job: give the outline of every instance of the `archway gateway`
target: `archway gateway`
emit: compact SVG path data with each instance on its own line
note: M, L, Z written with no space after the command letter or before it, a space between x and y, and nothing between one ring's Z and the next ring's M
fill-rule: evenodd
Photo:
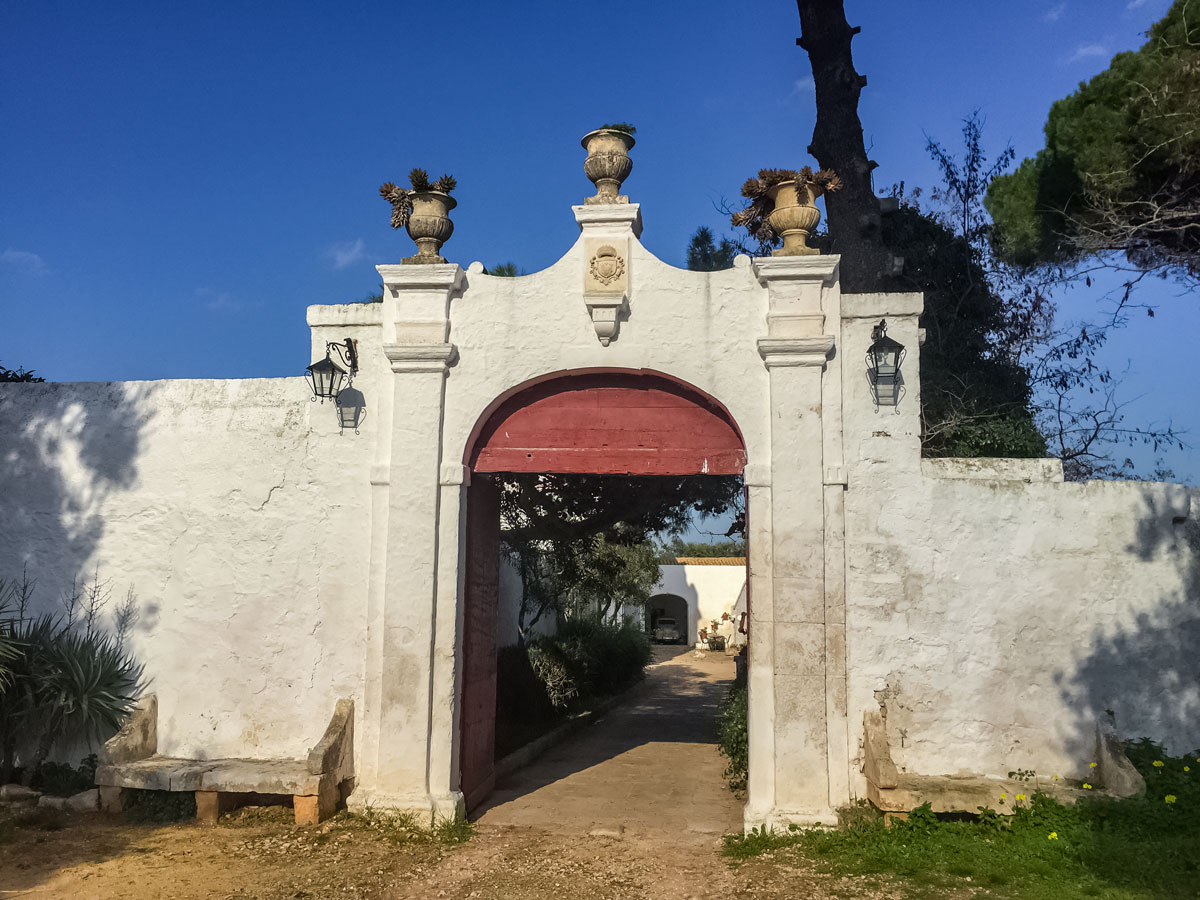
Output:
M620 370L562 372L513 390L496 402L484 417L465 456L471 475L467 504L466 578L463 605L463 643L459 732L460 788L468 811L482 801L493 788L497 675L497 636L499 597L499 508L497 491L490 475L511 473L582 474L640 476L742 475L747 458L743 440L726 407L702 391L659 372Z
M376 404L363 713L357 718L358 784L351 801L455 815L489 788L494 700L492 598L496 593L498 524L489 482L498 472L545 472L643 476L741 473L747 494L750 593L749 700L750 764L746 825L830 822L850 797L851 771L846 666L845 415L853 425L854 452L879 473L912 469L920 424L914 409L885 420L877 414L859 365L881 316L905 345L915 346L919 295L878 295L844 310L833 256L738 259L728 271L690 273L661 263L640 244L640 209L633 203L574 206L582 236L563 258L546 270L519 278L491 277L477 263L464 270L453 264L379 266L385 301L375 310L351 310L378 322L377 352L391 369L370 383L365 368L355 382ZM314 329L314 341L332 340L352 320L347 315ZM873 701L875 679L863 679L851 705L860 710ZM600 257L615 265L613 278L598 279Z

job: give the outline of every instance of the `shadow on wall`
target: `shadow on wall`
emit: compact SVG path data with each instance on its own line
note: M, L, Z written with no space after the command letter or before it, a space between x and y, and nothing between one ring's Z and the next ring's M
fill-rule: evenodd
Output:
M61 612L59 597L70 589L74 578L83 585L94 575L89 565L104 533L103 503L114 492L132 489L138 481L137 463L144 430L152 417L149 400L158 387L153 382L0 384L0 513L5 525L5 539L0 546L0 578L20 581L23 566L37 583L32 613Z
M1135 624L1114 629L1096 626L1090 647L1070 677L1061 672L1056 675L1065 703L1076 712L1076 737L1068 749L1079 759L1093 758L1096 720L1113 716L1119 736L1125 740L1146 736L1164 744L1170 754L1181 754L1200 748L1200 520L1200 496L1193 491L1190 516L1185 507L1168 508L1164 493L1146 490L1143 499L1145 510L1128 553L1145 563L1167 555L1179 569L1181 587L1160 596L1151 610L1137 615Z

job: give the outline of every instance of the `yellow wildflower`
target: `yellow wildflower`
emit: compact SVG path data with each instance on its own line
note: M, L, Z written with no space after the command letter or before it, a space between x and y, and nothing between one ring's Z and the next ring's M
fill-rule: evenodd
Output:
M1054 775L1053 778L1054 782L1055 781L1059 780L1059 775Z
M1048 840L1058 840L1058 836L1056 831L1053 831L1048 834Z
M1019 800L1023 800L1027 799L1025 794L1017 794L1015 799L1019 801Z
M1164 799L1166 804L1174 804L1177 799L1176 795L1168 794Z
M1092 762L1089 764L1089 768L1092 769L1096 768L1098 766L1098 762Z
M1164 767L1164 762L1160 760L1155 760L1152 764L1155 768L1160 768Z
M1006 799L1007 795L1006 793L1001 793L999 799L1003 800Z
M1183 768L1184 772L1190 772L1190 766L1184 766Z
M1092 789L1092 785L1088 783L1085 783L1081 786L1085 789L1089 789L1088 790Z

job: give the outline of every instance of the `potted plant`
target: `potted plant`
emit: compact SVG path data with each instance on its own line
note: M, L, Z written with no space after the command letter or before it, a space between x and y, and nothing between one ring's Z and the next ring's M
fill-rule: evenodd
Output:
M783 246L772 251L772 256L812 255L820 252L806 245L821 218L815 202L823 193L837 191L841 186L840 179L830 170L815 171L806 166L799 170L781 169L761 169L757 177L748 179L743 186L742 195L751 201L746 208L734 214L730 220L735 227L745 227L751 236L764 248L782 237Z
M453 225L448 213L458 205L450 195L456 187L456 180L450 175L443 175L432 184L425 169L415 168L409 174L410 188L406 189L389 182L380 187L380 195L392 205L391 226L396 229L404 227L417 246L418 252L415 256L406 258L401 261L410 264L445 263L445 259L439 255L440 249L453 233Z
M628 151L634 146L636 127L627 123L605 124L584 136L581 143L588 154L584 164L585 173L597 188L597 196L585 198L585 204L603 204L628 203L628 196L619 196L620 185L632 171L632 162Z

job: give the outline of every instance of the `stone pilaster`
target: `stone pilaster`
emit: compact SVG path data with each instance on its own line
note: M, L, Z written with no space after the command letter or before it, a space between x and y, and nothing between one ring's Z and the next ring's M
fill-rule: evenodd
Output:
M371 559L368 590L367 645L359 788L352 797L357 804L372 804L445 814L460 805L445 777L431 778L430 757L436 745L434 735L447 711L433 709L433 682L446 663L435 652L437 633L446 626L439 584L442 544L449 534L457 534L461 481L447 494L442 483L441 437L446 377L458 354L449 339L449 307L464 282L462 269L448 265L378 266L385 287L383 352L390 370L372 476ZM451 541L457 565L457 542Z
M754 260L755 273L768 290L767 336L758 340L758 350L768 371L771 425L769 499L764 511L754 507L755 490L751 489L751 518L769 516L770 599L766 604L751 591L752 658L751 721L761 725L751 732L751 788L746 823L776 825L836 822L831 801L831 731L829 678L843 673L845 663L837 664L839 633L827 622L825 442L823 381L827 362L834 353L835 336L824 331L832 293L836 292L837 257L813 256ZM760 753L754 747L755 738L763 742L761 722L769 716L773 724L770 746ZM755 760L771 769L768 774L755 773ZM750 542L766 537L756 526ZM767 707L767 679L772 693Z

